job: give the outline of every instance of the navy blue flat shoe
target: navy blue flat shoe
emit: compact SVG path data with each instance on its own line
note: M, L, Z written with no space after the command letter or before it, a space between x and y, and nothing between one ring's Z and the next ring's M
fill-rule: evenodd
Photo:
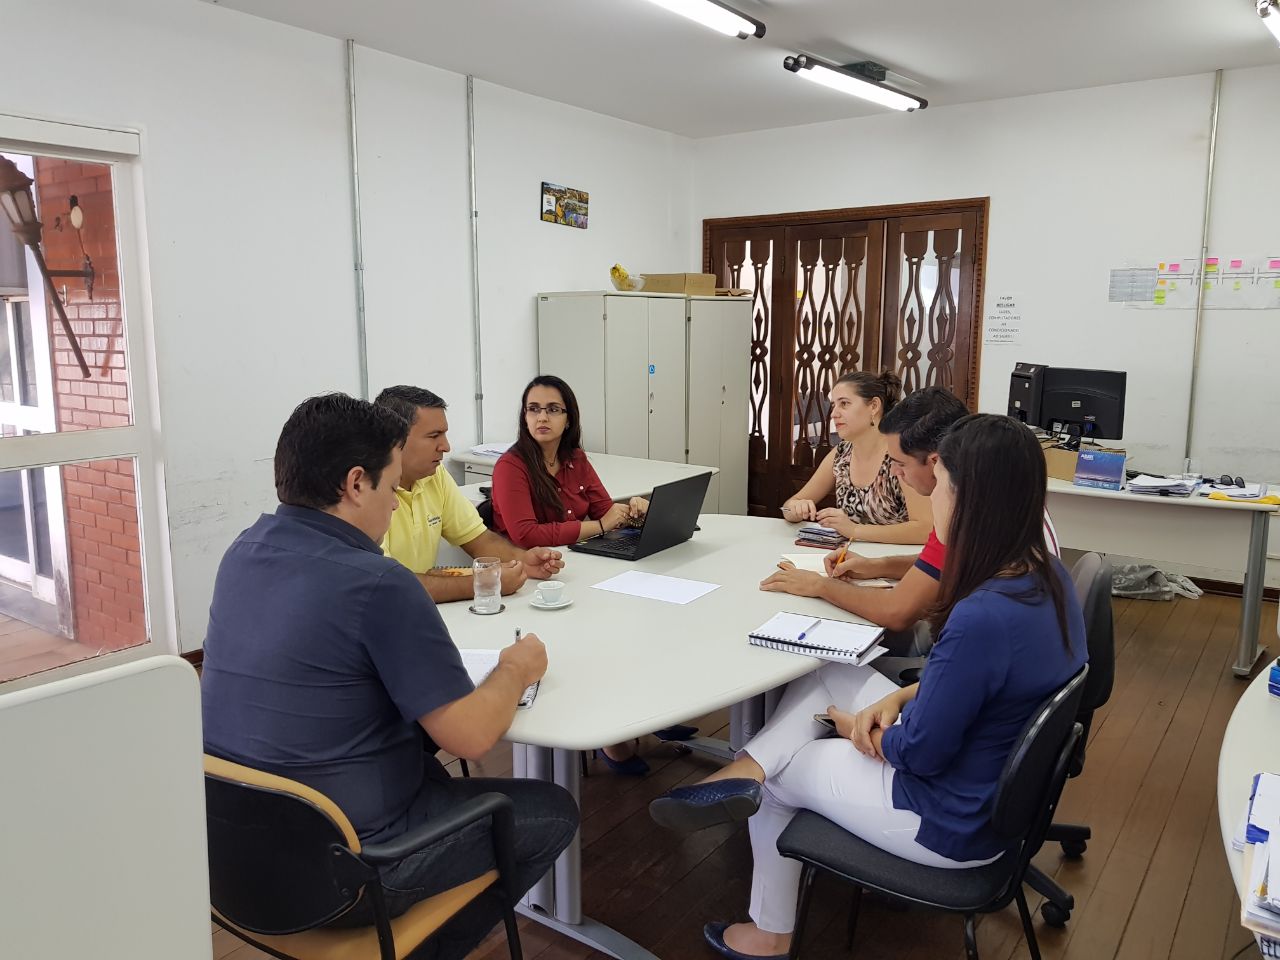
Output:
M603 760L610 770L618 774L628 776L643 776L650 772L650 768L646 761L636 753L624 760L615 760L611 758L602 750L595 751L599 758Z
M660 825L679 832L686 833L723 823L746 820L759 809L762 796L761 784L749 778L734 778L674 788L651 802L649 808L651 818Z
M727 945L724 939L724 933L730 924L723 922L709 922L703 927L704 939L710 947L729 960L787 960L789 954L772 955L766 956L740 953Z
M676 724L654 732L655 737L665 742L690 740L698 734L698 728L690 725Z

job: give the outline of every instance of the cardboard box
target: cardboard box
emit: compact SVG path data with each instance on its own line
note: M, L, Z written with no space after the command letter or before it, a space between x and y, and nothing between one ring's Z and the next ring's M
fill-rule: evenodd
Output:
M1074 451L1070 451L1054 446L1044 447L1044 453L1048 476L1071 483L1075 482L1076 478L1078 454ZM1126 450L1097 447L1088 448L1097 452L1126 454Z
M714 296L716 289L716 278L714 274L702 274L681 273L677 274L644 274L643 293L674 293L695 296Z

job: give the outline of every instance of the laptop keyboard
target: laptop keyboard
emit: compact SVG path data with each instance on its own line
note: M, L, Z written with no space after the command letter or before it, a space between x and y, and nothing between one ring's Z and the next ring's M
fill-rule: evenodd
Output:
M609 539L597 538L589 541L592 552L630 558L636 551L639 540L633 538L623 539Z

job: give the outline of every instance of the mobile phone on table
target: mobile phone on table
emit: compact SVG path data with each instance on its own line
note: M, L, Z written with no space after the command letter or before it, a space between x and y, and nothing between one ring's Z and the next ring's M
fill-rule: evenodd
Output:
M835 722L828 714L816 714L812 717L815 721L833 730L835 729Z

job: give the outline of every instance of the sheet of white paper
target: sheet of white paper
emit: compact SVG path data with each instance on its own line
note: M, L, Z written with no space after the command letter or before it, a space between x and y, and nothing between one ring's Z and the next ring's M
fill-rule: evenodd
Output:
M798 569L818 573L825 576L824 555L809 553L785 553L781 555L781 560L790 562ZM863 587L890 588L895 585L895 581L882 578L849 581L854 585Z
M470 452L476 455L497 459L501 457L513 444L509 442L505 443L484 443L476 445L470 448Z
M1254 797L1250 820L1254 824L1270 832L1280 827L1280 776L1264 773L1261 777Z
M636 571L629 571L594 585L594 588L616 593L678 604L687 604L717 589L720 585Z
M500 651L493 649L459 649L463 665L474 685L479 686L498 665L499 661ZM539 684L535 682L526 689L519 702L519 706L527 706L531 704L536 696Z

